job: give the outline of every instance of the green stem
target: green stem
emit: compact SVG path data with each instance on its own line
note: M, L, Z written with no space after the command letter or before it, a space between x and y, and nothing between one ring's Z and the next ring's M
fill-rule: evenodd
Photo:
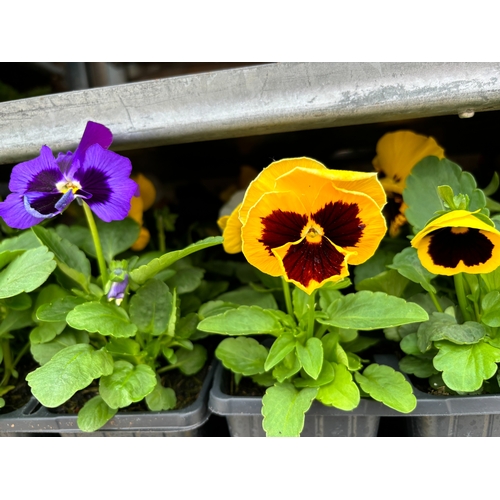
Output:
M5 368L4 375L0 383L0 387L7 385L13 370L12 360L11 356L10 345L8 340L2 340L1 344L3 352L3 361Z
M307 337L308 339L312 337L314 333L315 319L315 302L316 290L314 290L310 295L308 301L308 324Z
M13 368L15 368L21 359L26 353L29 350L30 346L30 342L27 342L23 347L14 360L13 364Z
M322 324L318 327L318 328L314 335L318 338L321 339L322 337L328 329L328 325Z
M438 312L443 313L443 310L435 294L431 291L428 292Z
M174 364L166 366L157 370L157 374L161 374L171 370L176 369L179 365L180 367L180 363L176 363L178 364Z
M457 273L459 274L454 275L454 280L455 288L460 309L461 309L463 317L465 321L471 321L472 319L470 314L467 308L467 300L465 292L464 283L462 273Z
M293 317L293 311L291 295L289 283L290 282L286 281L282 276L282 281L283 291L285 299L287 311L288 314Z
M165 232L164 226L163 217L162 213L158 210L156 219L157 225L158 239L159 249L162 254L166 253Z
M104 257L100 240L94 218L92 212L87 204L83 201L82 203L94 244L96 252L99 269L101 276L103 289L105 287L108 280L108 276L107 267Z

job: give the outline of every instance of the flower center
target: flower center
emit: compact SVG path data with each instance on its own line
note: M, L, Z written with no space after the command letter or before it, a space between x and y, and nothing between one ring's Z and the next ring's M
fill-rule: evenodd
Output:
M306 240L310 243L320 243L324 234L323 228L319 225L313 222L311 222L305 226L301 233L301 237L305 236Z
M64 181L59 181L56 185L57 190L62 193L65 193L71 190L75 193L80 190L81 190L81 186L79 182L74 180L62 180Z
M451 232L454 234L464 234L468 232L469 230L469 228L465 227L451 227Z

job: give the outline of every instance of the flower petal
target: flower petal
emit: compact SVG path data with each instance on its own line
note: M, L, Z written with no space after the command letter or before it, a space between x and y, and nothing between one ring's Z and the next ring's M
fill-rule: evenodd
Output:
M79 144L74 154L73 160L77 160L82 164L84 160L87 149L94 144L98 144L104 149L108 149L112 142L113 136L110 130L103 125L95 122L89 121L87 124Z
M132 178L138 184L140 191L140 197L143 202L143 211L145 211L152 207L155 201L156 197L156 190L152 182L146 177L141 173L140 173Z
M46 193L32 192L24 194L24 207L29 213L35 217L49 218L59 214L73 199L73 194L71 190L64 194L60 192L52 193Z
M382 184L386 190L397 193L402 194L406 183L406 177L410 174L411 170L419 161L428 156L436 156L441 159L444 158L444 149L439 146L434 138L417 134L411 131L398 131L385 134L378 142L376 148L377 155L373 160L373 165L376 170L384 173L386 177L381 180Z
M148 229L144 227L142 227L141 226L139 235L137 239L131 247L132 250L137 251L143 250L146 247L150 240L150 233ZM135 199L134 197L133 200Z
M105 222L124 219L130 210L132 198L137 190L137 184L129 178L132 167L129 159L110 151L105 150L99 144L94 144L87 149L84 162L74 175L75 180L79 181L83 190L93 195L87 202L94 213Z
M230 254L235 254L242 251L242 246L241 231L242 225L238 217L239 211L241 204L235 208L230 216L222 216L217 222L223 233L224 240L223 241L223 247L226 252Z
M40 156L31 160L21 163L13 167L9 184L10 191L14 193L24 193L29 191L44 192L57 192L56 187L56 183L62 180L63 176L49 147L43 146L40 151Z
M323 283L331 281L335 282L339 281L349 275L347 264L347 260L350 253L336 246L328 238L322 237L319 243L311 243L306 238L294 243L288 243L280 247L272 249L273 254L277 257L284 274L284 278L288 281L292 282L298 287L310 295L316 289L321 287Z
M275 191L275 183L278 178L297 167L302 167L306 169L320 170L328 168L318 161L305 157L300 158L284 159L272 163L266 168L252 181L247 189L240 211L239 217L243 224L245 223L250 209L260 198L265 193Z
M25 208L24 203L24 195L17 193L10 193L7 197L0 205L0 215L8 226L17 229L27 229L41 222L45 217L36 217L28 212Z
M434 220L414 237L411 243L413 247L417 248L417 253L422 264L426 269L435 274L450 276L463 272L471 274L479 274L489 273L499 267L500 261L500 232L477 218L470 212L462 210L457 210L448 213Z
M249 263L266 273L276 277L284 273L278 261L271 249L280 247L288 243L299 242L302 238L301 233L309 219L300 199L295 193L285 192L272 192L264 194L256 204L249 211L246 223L242 227L241 233L242 245L242 250Z

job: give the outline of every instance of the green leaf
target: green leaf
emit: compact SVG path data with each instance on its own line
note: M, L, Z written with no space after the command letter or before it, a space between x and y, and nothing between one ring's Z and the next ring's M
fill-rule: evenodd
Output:
M0 299L17 295L23 292L31 292L43 284L47 279L55 268L57 263L53 260L54 255L44 246L28 250L14 260L4 269L0 273Z
M195 344L191 350L185 348L181 348L176 351L178 368L185 376L194 375L202 369L207 359L207 350L201 345Z
M333 302L342 297L342 294L338 289L324 288L324 285L319 291L320 298L319 302L321 310L326 310Z
M360 401L360 394L359 389L352 379L352 376L346 366L334 363L332 363L335 374L333 381L328 384L321 387L318 392L317 399L326 406L332 406L347 411L352 410L358 406Z
M468 210L472 212L486 207L486 199L483 192L479 190L473 177L469 172L463 172L459 166L447 159L440 160L436 157L430 156L425 158L415 165L406 180L406 187L403 193L403 198L408 207L405 212L405 216L416 232L424 228L429 220L434 217L436 212L444 209L437 190L438 186L448 185L452 188L455 195L461 194L468 195L470 199Z
M185 267L187 268L177 269L175 275L166 280L166 282L170 289L177 289L177 294L183 294L191 292L197 289L200 285L204 276L205 270L197 267Z
M95 379L111 373L113 369L113 361L110 355L102 350L96 351L89 344L78 344L64 348L60 351L47 363L27 375L26 379L32 390L33 395L46 407L55 407L61 405L74 395L77 391L86 387Z
M483 381L492 377L497 371L498 367L496 363L500 362L500 349L492 346L482 341L478 343L467 345L457 345L447 341L435 342L435 346L440 350L434 359L434 367L438 370L443 372L442 377L447 386L454 391L465 392L472 392L478 390L482 385Z
M306 375L301 378L296 378L293 382L295 386L299 388L308 387L320 387L328 384L332 382L335 376L335 372L332 364L328 362L324 362L319 376L315 379Z
M321 340L315 337L313 337L308 339L305 346L297 342L296 349L297 355L305 372L315 380L320 374L323 362L323 346Z
M420 378L427 378L439 372L435 369L433 363L433 358L434 354L431 355L427 354L423 355L421 354L417 356L413 355L404 356L399 362L399 369L405 373L412 374Z
M133 270L130 274L131 279L140 285L144 283L149 279L154 277L157 273L173 264L175 262L197 251L222 243L224 237L220 236L214 237L212 236L192 244L182 250L179 250L167 253L158 258L153 259L147 264L138 268Z
M265 309L278 309L277 303L272 293L266 292L260 292L256 291L249 286L245 286L233 291L224 293L217 297L218 300L239 305L245 305L250 306L255 305Z
M159 381L158 381L153 391L146 396L146 403L150 411L165 411L174 409L177 403L176 395L174 390L170 388L163 387Z
M354 271L355 277L354 282L356 286L363 281L375 277L384 272L387 271L387 265L391 264L396 251L379 247L374 255L364 263L354 267Z
M222 362L225 367L235 373L239 373L248 376L266 372L264 366L268 353L268 349L260 344L255 339L244 337L238 337L236 338L226 338L219 344L215 352L216 357Z
M78 306L67 314L66 320L69 325L78 330L85 330L92 333L99 333L106 336L121 337L131 337L137 332L137 326L131 323L129 318L125 310L113 304L103 304L96 302L87 302Z
M138 289L131 299L129 309L130 319L132 323L136 325L139 331L157 336L162 334L166 329L171 315L173 311L173 298L167 285L159 280L152 279Z
M85 303L85 299L79 297L69 296L57 299L52 302L41 305L36 311L36 316L38 320L46 322L57 322L66 321L67 314L77 306Z
M403 338L400 343L401 350L405 353L409 355L421 355L422 353L418 345L418 338L416 333L411 333Z
M41 365L43 365L50 361L54 355L66 347L78 344L89 344L89 338L87 332L81 332L68 329L55 337L53 341L37 344L31 344L31 352L34 359Z
M431 280L437 276L431 273L424 268L421 263L415 248L408 247L394 257L393 263L387 267L398 271L403 276L412 281L421 285L428 292L437 293L435 287L431 284Z
M77 422L79 429L85 432L93 432L97 430L107 423L116 414L118 410L109 407L104 401L101 396L98 395L86 402L78 413Z
M84 290L88 290L91 272L90 262L85 255L79 248L68 241L63 239L52 229L48 230L40 226L33 226L32 230L40 241L40 242L46 246L54 253L55 259L60 270L69 277L81 286Z
M87 243L91 238L90 230L86 227L76 225L68 226L60 224L55 227L56 232L63 240L67 240L81 249L83 249Z
M268 437L298 437L303 430L305 418L305 414L309 409L318 391L316 388L306 388L299 391L290 383L281 383L267 389L266 393L263 398L262 414L264 418L263 423L263 427Z
M488 292L496 291L500 291L500 265L496 270L491 272L487 274L480 274L482 280L486 286Z
M9 251L28 250L40 247L40 242L32 232L31 229L20 234L19 236L7 238L0 242L0 252Z
M309 295L303 291L296 287L295 287L292 293L292 297L293 309L295 316L299 321L308 313L309 309Z
M296 344L296 340L294 336L288 333L284 333L277 338L273 343L271 347L267 358L265 364L265 370L267 371L271 370L274 366L284 359L287 355L295 349Z
M280 383L290 378L300 371L302 366L297 356L295 351L291 351L290 353L286 355L284 359L275 366L272 372L273 377Z
M352 353L356 353L361 352L376 344L380 342L379 338L370 337L362 336L357 336L355 339L349 342L341 343L344 350Z
M5 318L0 323L0 336L12 331L21 329L34 324L32 320L31 310L9 310Z
M391 367L374 363L370 365L364 370L363 374L356 372L355 377L362 390L376 400L397 411L404 413L409 413L415 409L417 404L416 397L413 395L412 386L401 373L396 371Z
M374 292L383 292L394 296L401 297L403 294L409 282L408 279L403 276L395 270L391 269L392 270L387 270L373 277L361 281L356 284L355 289L358 291L366 290Z
M481 322L491 327L500 327L500 291L492 291L485 296L482 301L482 309Z
M53 339L63 331L66 326L66 322L42 322L30 332L30 341L32 344L36 344L48 342L52 341Z
M427 320L429 315L418 305L390 295L379 292L362 291L354 294L349 294L333 302L326 311L328 318L317 320L321 323L346 329L369 330L378 329Z
M130 218L126 218L119 221L114 221L106 223L96 217L96 224L101 244L104 257L109 264L113 260L115 256L130 248L133 243L137 240L140 230L140 225ZM83 242L83 247L86 253L93 257L97 257L93 240L90 237Z
M114 365L114 369L112 373L106 376L101 377L99 385L99 392L105 402L112 408L121 408L129 406L131 403L140 401L153 391L157 383L155 371L149 365L141 364L136 366L124 360L117 360Z
M486 334L485 327L476 322L468 321L463 324L457 324L456 319L448 314L435 312L431 316L429 321L421 324L417 330L418 345L421 352L425 352L432 347L432 342L442 340L448 340L456 344L474 344L480 341Z
M9 297L1 300L1 304L8 309L12 309L20 311L28 309L32 306L33 300L32 302L31 296L23 292L20 294L13 297Z
M0 253L0 269L2 269L15 259L15 258L24 253L24 251L22 250L19 250L15 251L4 251Z
M205 332L232 335L271 334L279 334L282 329L281 325L272 313L256 306L241 306L236 309L229 310L222 314L205 318L198 325L198 329Z

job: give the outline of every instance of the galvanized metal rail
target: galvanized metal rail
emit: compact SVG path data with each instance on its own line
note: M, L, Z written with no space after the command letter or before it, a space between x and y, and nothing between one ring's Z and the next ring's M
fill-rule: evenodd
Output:
M17 162L36 156L44 143L56 151L67 151L76 148L87 120L91 120L106 124L115 134L112 149L118 150L255 135L451 114L470 116L474 112L500 109L500 63L276 63L257 66L50 95L0 104L0 164Z

